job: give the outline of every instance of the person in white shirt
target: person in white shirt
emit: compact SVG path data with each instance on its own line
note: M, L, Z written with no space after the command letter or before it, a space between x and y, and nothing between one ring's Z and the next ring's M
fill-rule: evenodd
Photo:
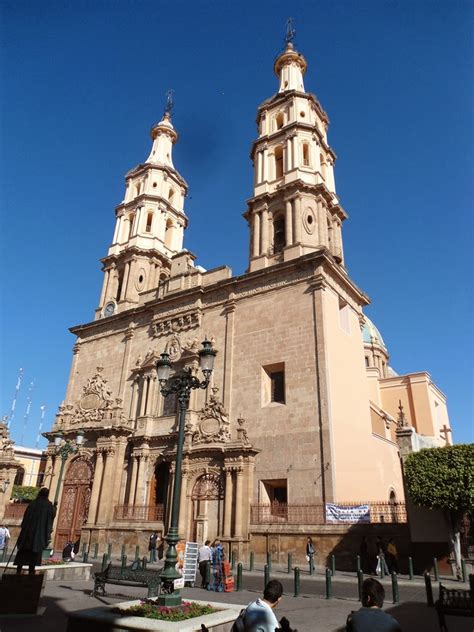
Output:
M279 629L280 625L273 611L274 608L280 603L283 593L283 585L277 580L272 580L267 583L264 591L263 600L259 598L247 606L244 619L246 632L275 632L275 629Z
M3 557L3 552L7 547L11 536L9 531L5 524L1 523L0 526L0 553Z
M210 564L212 553L210 546L210 540L206 540L203 546L201 546L198 552L199 569L201 576L201 588L208 588L208 568Z

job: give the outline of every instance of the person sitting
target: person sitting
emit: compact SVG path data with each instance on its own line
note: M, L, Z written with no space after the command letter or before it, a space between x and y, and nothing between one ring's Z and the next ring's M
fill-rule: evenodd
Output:
M63 550L62 555L63 561L68 562L72 561L75 557L74 544L71 540L69 540Z
M355 612L352 612L348 617L346 624L346 632L402 632L399 623L390 615L382 610L383 603L385 596L385 592L384 588L380 582L373 578L367 578L362 585L362 608Z
M274 609L281 601L283 593L283 585L277 580L272 580L267 583L264 590L263 599L258 598L249 604L245 610L243 610L231 630L245 630L245 632L275 632L275 630L283 630L286 632L297 632L296 630L291 631L288 620L284 618L279 623L273 611Z

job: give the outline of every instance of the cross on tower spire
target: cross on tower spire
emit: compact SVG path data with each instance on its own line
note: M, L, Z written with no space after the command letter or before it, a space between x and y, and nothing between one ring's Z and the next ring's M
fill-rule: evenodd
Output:
M288 17L286 25L287 25L286 32L285 41L286 45L291 44L293 43L296 33L296 31L293 25L293 17Z
M164 111L165 114L171 115L174 105L173 97L174 91L173 89L169 89L166 93L166 103Z

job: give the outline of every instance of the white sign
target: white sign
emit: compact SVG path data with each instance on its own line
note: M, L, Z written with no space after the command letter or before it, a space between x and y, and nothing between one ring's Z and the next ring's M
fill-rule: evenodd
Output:
M326 503L326 523L370 523L370 506L368 505L341 506L329 503Z

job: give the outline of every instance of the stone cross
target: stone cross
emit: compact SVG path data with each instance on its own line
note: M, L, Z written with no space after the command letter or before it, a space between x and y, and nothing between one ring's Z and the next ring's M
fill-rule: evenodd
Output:
M440 430L440 434L445 441L445 445L449 445L448 437L448 433L452 433L451 429L444 424L442 428Z

